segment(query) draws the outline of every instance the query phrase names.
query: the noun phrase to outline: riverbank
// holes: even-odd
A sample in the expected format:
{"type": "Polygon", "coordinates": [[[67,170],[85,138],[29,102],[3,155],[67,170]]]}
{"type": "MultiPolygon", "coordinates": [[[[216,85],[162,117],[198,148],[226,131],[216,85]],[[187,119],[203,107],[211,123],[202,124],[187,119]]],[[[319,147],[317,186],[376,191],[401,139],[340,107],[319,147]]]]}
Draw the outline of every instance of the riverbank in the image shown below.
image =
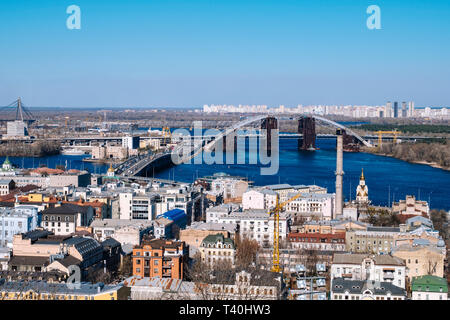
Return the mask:
{"type": "Polygon", "coordinates": [[[380,156],[388,157],[404,161],[409,163],[416,164],[426,165],[434,168],[441,169],[446,171],[450,171],[450,167],[444,167],[434,162],[420,161],[421,160],[412,161],[399,158],[396,157],[391,154],[387,154],[369,151],[365,150],[361,150],[361,152],[372,154],[380,156]]]}
{"type": "Polygon", "coordinates": [[[389,157],[415,164],[420,164],[447,171],[450,171],[450,147],[448,144],[434,143],[404,143],[396,145],[388,144],[382,146],[381,149],[364,147],[360,149],[363,152],[381,156],[389,157]]]}
{"type": "Polygon", "coordinates": [[[0,156],[19,157],[32,157],[36,158],[49,156],[56,155],[60,154],[61,147],[59,143],[55,142],[43,141],[31,143],[17,142],[10,142],[0,145],[0,156]]]}

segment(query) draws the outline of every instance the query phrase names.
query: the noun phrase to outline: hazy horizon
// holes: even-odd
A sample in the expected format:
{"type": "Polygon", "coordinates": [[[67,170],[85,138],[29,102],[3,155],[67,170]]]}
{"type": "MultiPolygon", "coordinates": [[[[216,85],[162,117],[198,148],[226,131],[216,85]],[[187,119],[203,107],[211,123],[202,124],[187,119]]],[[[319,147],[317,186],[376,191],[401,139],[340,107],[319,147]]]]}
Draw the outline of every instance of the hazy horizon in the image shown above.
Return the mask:
{"type": "Polygon", "coordinates": [[[21,96],[25,105],[76,108],[107,108],[143,106],[159,106],[200,107],[206,104],[289,106],[308,105],[383,105],[388,101],[414,101],[417,106],[450,106],[450,19],[450,2],[442,0],[428,1],[380,0],[375,3],[363,0],[324,0],[308,1],[280,0],[236,0],[221,1],[197,0],[143,1],[50,0],[34,1],[19,0],[0,3],[0,105],[6,105],[21,96]],[[67,7],[74,4],[81,8],[81,30],[70,30],[66,27],[67,7]],[[369,30],[366,25],[368,5],[377,4],[381,11],[381,30],[369,30]]]}

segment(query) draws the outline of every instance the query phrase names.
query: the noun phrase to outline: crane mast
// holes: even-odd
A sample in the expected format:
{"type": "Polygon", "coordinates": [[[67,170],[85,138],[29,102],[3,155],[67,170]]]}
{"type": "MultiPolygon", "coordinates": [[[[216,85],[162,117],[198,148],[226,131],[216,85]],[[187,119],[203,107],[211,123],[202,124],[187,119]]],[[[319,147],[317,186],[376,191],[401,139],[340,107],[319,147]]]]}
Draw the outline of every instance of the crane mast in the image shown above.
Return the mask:
{"type": "Polygon", "coordinates": [[[272,266],[271,271],[277,273],[281,272],[280,262],[279,245],[279,224],[280,216],[279,218],[280,213],[284,206],[293,201],[301,197],[302,193],[300,193],[280,204],[279,201],[279,196],[277,193],[276,200],[276,204],[275,208],[269,211],[269,215],[274,214],[274,224],[273,245],[273,249],[272,266]]]}

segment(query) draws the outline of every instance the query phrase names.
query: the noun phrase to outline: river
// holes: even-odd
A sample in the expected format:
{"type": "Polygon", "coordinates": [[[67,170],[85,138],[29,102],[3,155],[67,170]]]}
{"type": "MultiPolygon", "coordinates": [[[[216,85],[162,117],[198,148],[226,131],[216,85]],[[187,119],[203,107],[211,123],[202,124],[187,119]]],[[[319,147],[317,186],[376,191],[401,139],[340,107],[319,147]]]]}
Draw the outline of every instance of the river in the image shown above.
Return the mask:
{"type": "MultiPolygon", "coordinates": [[[[390,201],[404,199],[406,195],[414,195],[421,200],[430,201],[432,208],[450,210],[450,172],[425,165],[408,163],[397,159],[364,153],[344,153],[344,199],[354,199],[362,167],[369,190],[369,199],[376,205],[388,205],[390,192],[390,201]]],[[[295,184],[315,184],[328,188],[329,192],[335,192],[335,178],[334,174],[336,161],[335,139],[317,139],[317,145],[320,149],[313,152],[297,150],[297,141],[292,139],[280,139],[280,160],[278,175],[266,176],[260,175],[261,165],[237,164],[233,165],[205,164],[196,165],[192,164],[183,164],[155,173],[156,177],[180,181],[191,182],[197,177],[207,176],[219,172],[246,177],[258,186],[262,185],[282,183],[295,184]]],[[[51,168],[67,163],[67,167],[71,169],[85,169],[93,173],[105,173],[109,166],[102,164],[95,164],[81,161],[85,156],[73,156],[58,155],[41,158],[10,157],[11,162],[19,167],[31,168],[46,165],[51,168]]],[[[5,157],[0,157],[1,164],[5,157]]]]}

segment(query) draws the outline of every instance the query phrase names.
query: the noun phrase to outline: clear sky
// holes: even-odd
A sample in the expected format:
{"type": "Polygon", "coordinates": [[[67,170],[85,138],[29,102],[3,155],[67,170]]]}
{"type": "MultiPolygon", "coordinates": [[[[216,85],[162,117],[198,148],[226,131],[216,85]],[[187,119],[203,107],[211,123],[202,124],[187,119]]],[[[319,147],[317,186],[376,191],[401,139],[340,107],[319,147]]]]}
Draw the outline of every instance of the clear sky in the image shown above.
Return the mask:
{"type": "Polygon", "coordinates": [[[104,0],[18,0],[10,1],[0,0],[0,105],[7,105],[20,95],[27,106],[105,107],[162,106],[201,106],[205,104],[266,104],[270,106],[306,104],[383,104],[388,100],[415,101],[417,106],[450,106],[450,1],[386,0],[310,0],[306,1],[264,0],[104,0]],[[66,26],[66,8],[73,3],[81,7],[81,30],[68,30],[66,26]],[[369,30],[366,26],[366,8],[373,3],[381,8],[381,30],[369,30]]]}

